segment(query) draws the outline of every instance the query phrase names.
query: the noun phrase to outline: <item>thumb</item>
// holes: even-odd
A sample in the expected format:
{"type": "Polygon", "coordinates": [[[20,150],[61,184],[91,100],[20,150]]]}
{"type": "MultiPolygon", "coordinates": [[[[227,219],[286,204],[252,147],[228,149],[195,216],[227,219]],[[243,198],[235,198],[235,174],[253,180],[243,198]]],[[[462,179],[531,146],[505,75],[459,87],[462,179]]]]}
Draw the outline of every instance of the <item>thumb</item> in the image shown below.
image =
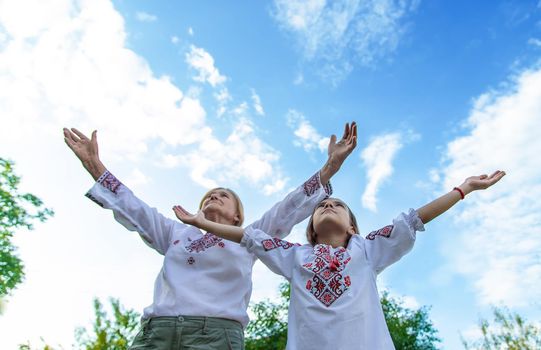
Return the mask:
{"type": "Polygon", "coordinates": [[[329,146],[332,145],[336,143],[336,139],[337,139],[336,135],[332,134],[329,141],[329,146]]]}

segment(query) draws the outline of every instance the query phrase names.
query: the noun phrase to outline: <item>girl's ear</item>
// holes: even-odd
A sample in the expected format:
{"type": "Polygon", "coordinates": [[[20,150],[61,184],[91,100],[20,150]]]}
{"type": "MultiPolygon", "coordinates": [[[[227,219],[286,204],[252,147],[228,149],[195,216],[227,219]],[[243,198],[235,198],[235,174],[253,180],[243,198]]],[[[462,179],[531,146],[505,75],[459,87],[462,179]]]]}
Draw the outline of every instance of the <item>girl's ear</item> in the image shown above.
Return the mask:
{"type": "Polygon", "coordinates": [[[355,230],[356,229],[352,226],[350,226],[347,231],[347,232],[349,235],[353,235],[357,233],[355,230]]]}

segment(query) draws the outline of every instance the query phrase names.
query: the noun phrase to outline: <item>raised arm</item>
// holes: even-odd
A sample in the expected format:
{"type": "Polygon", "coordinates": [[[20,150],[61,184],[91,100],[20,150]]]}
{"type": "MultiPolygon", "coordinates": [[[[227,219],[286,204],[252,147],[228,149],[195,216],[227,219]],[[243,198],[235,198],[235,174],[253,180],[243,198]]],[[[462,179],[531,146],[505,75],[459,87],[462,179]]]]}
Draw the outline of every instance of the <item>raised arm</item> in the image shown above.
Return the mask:
{"type": "Polygon", "coordinates": [[[98,145],[96,131],[93,132],[90,139],[74,127],[70,130],[63,128],[64,140],[96,182],[85,195],[90,199],[105,209],[112,209],[115,220],[131,231],[137,231],[145,243],[164,255],[170,245],[173,230],[183,225],[178,221],[169,219],[160,214],[156,209],[151,207],[134,195],[132,191],[106,169],[99,158],[98,145]]]}
{"type": "Polygon", "coordinates": [[[344,129],[344,134],[338,143],[335,135],[331,135],[328,150],[328,159],[321,169],[300,186],[291,192],[282,200],[277,203],[263,214],[261,218],[249,225],[250,228],[262,230],[272,237],[283,238],[289,234],[293,226],[299,223],[311,215],[314,209],[319,202],[332,194],[332,188],[330,184],[330,178],[337,173],[347,157],[348,157],[356,146],[357,138],[357,127],[355,121],[351,125],[347,123],[344,129]]]}
{"type": "Polygon", "coordinates": [[[418,215],[422,222],[426,224],[449,209],[471,192],[478,190],[483,190],[488,188],[498,182],[506,173],[498,170],[489,176],[485,174],[484,175],[468,177],[462,184],[449,192],[417,210],[418,215]]]}
{"type": "Polygon", "coordinates": [[[203,212],[201,211],[194,215],[186,211],[183,207],[176,205],[173,210],[178,219],[182,221],[183,223],[191,225],[220,237],[240,244],[244,234],[244,228],[236,226],[217,223],[206,219],[203,212]]]}

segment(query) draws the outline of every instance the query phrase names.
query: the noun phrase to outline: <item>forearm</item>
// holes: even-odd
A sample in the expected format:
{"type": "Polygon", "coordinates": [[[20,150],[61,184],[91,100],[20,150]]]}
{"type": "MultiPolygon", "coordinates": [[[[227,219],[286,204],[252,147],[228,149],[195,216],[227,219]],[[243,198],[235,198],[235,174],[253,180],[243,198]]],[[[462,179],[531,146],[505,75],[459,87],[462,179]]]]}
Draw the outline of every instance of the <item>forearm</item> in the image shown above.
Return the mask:
{"type": "Polygon", "coordinates": [[[206,219],[202,224],[196,226],[200,227],[199,228],[225,239],[238,243],[240,243],[243,237],[244,233],[244,229],[241,227],[231,225],[227,225],[213,222],[206,219]]]}
{"type": "Polygon", "coordinates": [[[334,158],[336,157],[330,156],[327,161],[321,169],[320,172],[320,178],[321,184],[325,185],[326,184],[330,181],[331,177],[333,176],[339,171],[340,167],[339,161],[334,158]]]}
{"type": "Polygon", "coordinates": [[[83,166],[89,173],[96,182],[100,176],[106,171],[106,168],[101,161],[98,158],[86,161],[82,161],[83,166]]]}
{"type": "MultiPolygon", "coordinates": [[[[447,211],[462,199],[461,193],[456,190],[451,190],[451,191],[420,208],[416,210],[421,221],[425,224],[447,211]]],[[[465,195],[471,192],[471,189],[464,185],[459,186],[459,187],[465,195]]]]}

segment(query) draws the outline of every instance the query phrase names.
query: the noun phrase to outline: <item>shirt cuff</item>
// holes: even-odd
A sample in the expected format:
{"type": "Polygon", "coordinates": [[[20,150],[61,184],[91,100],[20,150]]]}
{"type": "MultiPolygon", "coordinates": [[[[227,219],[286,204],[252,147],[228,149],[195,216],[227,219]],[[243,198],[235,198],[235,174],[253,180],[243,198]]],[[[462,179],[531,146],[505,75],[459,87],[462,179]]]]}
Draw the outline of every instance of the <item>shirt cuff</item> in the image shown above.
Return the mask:
{"type": "Polygon", "coordinates": [[[328,197],[332,195],[333,191],[330,181],[327,184],[323,185],[321,183],[320,174],[319,170],[318,172],[308,179],[303,185],[304,191],[307,196],[311,196],[319,190],[322,186],[327,196],[328,197]]]}
{"type": "Polygon", "coordinates": [[[425,231],[424,225],[420,218],[419,217],[417,211],[413,209],[409,209],[409,213],[405,215],[406,221],[411,228],[415,231],[425,231]]]}
{"type": "Polygon", "coordinates": [[[107,170],[105,170],[105,172],[100,176],[96,182],[104,187],[110,191],[116,194],[118,190],[122,184],[114,175],[107,170]]]}

